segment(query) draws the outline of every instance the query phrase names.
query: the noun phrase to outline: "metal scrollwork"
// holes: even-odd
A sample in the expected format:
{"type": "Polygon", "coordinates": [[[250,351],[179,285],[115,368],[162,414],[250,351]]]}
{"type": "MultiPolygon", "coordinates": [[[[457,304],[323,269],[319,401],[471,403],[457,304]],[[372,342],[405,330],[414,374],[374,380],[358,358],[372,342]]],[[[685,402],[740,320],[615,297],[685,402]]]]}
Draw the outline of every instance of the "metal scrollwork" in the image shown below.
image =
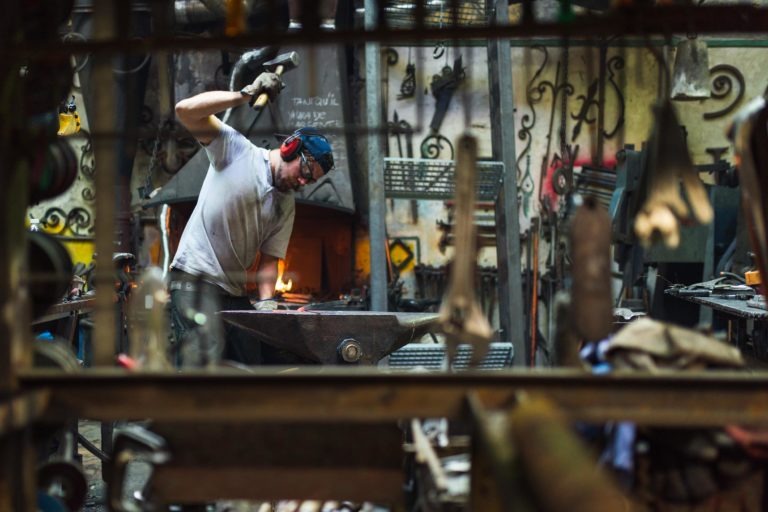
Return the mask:
{"type": "Polygon", "coordinates": [[[583,101],[579,112],[575,115],[571,113],[571,118],[576,121],[576,123],[573,128],[571,140],[572,142],[576,140],[580,133],[582,124],[585,122],[588,124],[593,124],[598,119],[595,117],[590,117],[589,113],[593,106],[599,108],[599,104],[596,98],[597,96],[599,85],[599,81],[595,79],[589,87],[586,95],[581,95],[577,96],[577,100],[583,101]]]}
{"type": "Polygon", "coordinates": [[[736,93],[735,99],[722,109],[712,112],[704,113],[703,118],[709,120],[725,116],[735,109],[745,94],[745,81],[743,75],[736,67],[726,64],[721,64],[715,66],[709,70],[711,77],[712,75],[711,99],[722,100],[731,95],[734,89],[733,78],[738,84],[738,89],[736,93]]]}
{"type": "Polygon", "coordinates": [[[409,63],[406,67],[406,73],[402,83],[400,87],[400,93],[397,97],[398,100],[413,97],[415,93],[415,66],[413,63],[409,63]]]}
{"type": "Polygon", "coordinates": [[[91,202],[95,200],[95,194],[91,188],[87,187],[82,189],[81,194],[82,198],[87,201],[91,202]]]}
{"type": "MultiPolygon", "coordinates": [[[[591,82],[586,95],[580,95],[576,98],[582,101],[581,108],[577,114],[571,114],[571,118],[577,121],[572,130],[571,142],[575,141],[580,133],[583,123],[592,124],[597,121],[597,117],[589,116],[594,106],[598,111],[598,116],[601,109],[605,111],[605,104],[600,104],[598,99],[600,84],[599,78],[591,82]]],[[[618,106],[617,111],[617,119],[613,128],[609,131],[603,130],[601,136],[606,138],[610,138],[617,134],[624,122],[624,118],[625,102],[620,88],[615,80],[617,73],[624,68],[625,62],[621,56],[614,56],[607,62],[606,66],[608,74],[607,81],[611,86],[617,97],[618,106]]]]}
{"type": "Polygon", "coordinates": [[[440,59],[445,53],[446,46],[444,41],[438,41],[436,45],[433,50],[432,55],[434,60],[440,59]]]}
{"type": "Polygon", "coordinates": [[[390,66],[396,65],[399,60],[399,53],[393,48],[389,47],[384,50],[387,64],[390,66]]]}
{"type": "Polygon", "coordinates": [[[93,152],[91,136],[89,132],[81,128],[80,132],[85,138],[85,143],[80,146],[80,153],[79,165],[82,175],[92,181],[94,177],[95,168],[93,160],[93,152]]]}
{"type": "Polygon", "coordinates": [[[47,209],[40,221],[41,225],[45,227],[49,232],[55,235],[63,235],[69,228],[75,236],[84,236],[92,234],[93,230],[92,219],[91,214],[85,209],[80,207],[76,207],[66,213],[62,208],[55,207],[47,209]]]}
{"type": "Polygon", "coordinates": [[[530,114],[524,114],[521,118],[520,128],[518,131],[518,138],[525,142],[525,146],[518,156],[516,163],[516,179],[518,186],[522,191],[522,206],[524,214],[527,216],[530,208],[530,202],[534,189],[534,181],[530,172],[530,153],[532,141],[532,136],[531,131],[536,122],[537,115],[534,105],[542,100],[546,88],[534,85],[546,66],[548,61],[548,52],[545,47],[537,46],[532,49],[543,52],[543,58],[539,67],[529,82],[526,88],[526,101],[530,110],[530,114]],[[525,172],[521,169],[521,161],[525,158],[526,163],[525,172]]]}
{"type": "Polygon", "coordinates": [[[429,134],[422,142],[420,148],[422,158],[431,159],[439,159],[444,149],[443,144],[447,145],[449,151],[449,155],[447,159],[454,160],[454,149],[450,141],[444,136],[440,134],[429,134]]]}
{"type": "Polygon", "coordinates": [[[625,63],[624,59],[620,56],[614,56],[607,62],[608,80],[616,95],[618,107],[617,110],[617,119],[613,129],[609,132],[604,131],[605,138],[609,139],[616,135],[623,125],[624,121],[625,103],[621,89],[615,80],[618,71],[624,69],[625,63]]]}

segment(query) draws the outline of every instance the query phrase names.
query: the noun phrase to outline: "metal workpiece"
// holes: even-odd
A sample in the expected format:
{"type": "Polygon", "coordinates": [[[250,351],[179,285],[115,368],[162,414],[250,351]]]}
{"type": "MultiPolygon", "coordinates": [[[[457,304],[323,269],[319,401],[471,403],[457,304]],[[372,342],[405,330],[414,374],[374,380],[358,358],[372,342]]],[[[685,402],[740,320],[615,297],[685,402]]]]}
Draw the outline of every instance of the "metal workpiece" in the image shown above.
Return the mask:
{"type": "Polygon", "coordinates": [[[488,460],[499,495],[505,504],[504,510],[526,511],[531,510],[550,512],[568,510],[584,512],[625,510],[627,501],[605,471],[595,467],[594,458],[554,404],[546,398],[521,395],[514,409],[507,414],[484,410],[476,396],[470,396],[468,402],[470,412],[481,449],[475,454],[488,460]]]}
{"type": "Polygon", "coordinates": [[[342,362],[373,365],[388,354],[408,343],[417,341],[426,334],[436,329],[437,313],[372,312],[364,311],[250,311],[223,311],[219,314],[225,321],[247,330],[253,334],[255,341],[260,341],[281,349],[287,350],[296,355],[313,362],[331,364],[342,362]]]}
{"type": "Polygon", "coordinates": [[[50,420],[75,417],[109,420],[151,418],[157,421],[196,422],[205,423],[225,421],[327,422],[374,423],[413,418],[464,418],[467,394],[474,392],[485,408],[504,410],[514,407],[520,392],[548,397],[569,419],[595,423],[618,420],[661,426],[718,426],[727,424],[768,425],[768,373],[742,373],[721,371],[676,373],[591,375],[578,370],[525,370],[465,371],[460,373],[414,372],[391,372],[369,367],[322,367],[292,368],[260,367],[249,371],[164,373],[132,373],[120,370],[95,369],[79,375],[66,375],[58,371],[27,370],[20,373],[20,384],[24,390],[50,389],[50,404],[45,417],[50,420]]]}
{"type": "Polygon", "coordinates": [[[477,139],[465,133],[457,142],[456,183],[456,208],[455,251],[447,289],[440,306],[438,322],[441,330],[446,335],[448,356],[452,361],[459,343],[467,343],[473,346],[472,357],[473,364],[477,365],[485,355],[493,335],[493,330],[482,311],[476,295],[475,284],[477,249],[476,231],[473,221],[474,216],[477,151],[477,139]]]}
{"type": "Polygon", "coordinates": [[[611,219],[603,206],[593,196],[588,196],[577,209],[570,223],[570,249],[572,278],[570,323],[576,334],[580,339],[588,341],[598,341],[605,338],[611,333],[613,326],[613,310],[611,264],[611,219]]]}

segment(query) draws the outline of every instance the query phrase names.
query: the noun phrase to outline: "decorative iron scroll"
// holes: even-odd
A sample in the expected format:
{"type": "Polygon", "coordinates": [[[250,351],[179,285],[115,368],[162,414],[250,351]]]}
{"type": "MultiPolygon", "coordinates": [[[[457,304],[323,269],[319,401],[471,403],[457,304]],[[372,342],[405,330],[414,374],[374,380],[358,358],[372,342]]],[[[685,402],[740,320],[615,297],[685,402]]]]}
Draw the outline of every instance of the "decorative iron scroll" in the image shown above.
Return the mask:
{"type": "Polygon", "coordinates": [[[531,113],[522,115],[520,125],[518,132],[518,138],[525,143],[524,149],[520,152],[516,161],[516,180],[519,188],[522,192],[522,199],[521,203],[525,216],[529,215],[530,201],[534,190],[535,184],[530,171],[530,152],[532,141],[532,129],[536,122],[536,111],[534,104],[540,102],[543,96],[544,91],[533,85],[541,74],[546,66],[548,61],[548,52],[546,48],[541,46],[535,46],[532,50],[540,50],[543,54],[543,60],[539,67],[527,85],[526,90],[526,102],[531,113]],[[520,163],[524,157],[526,162],[525,173],[521,168],[520,163]]]}
{"type": "Polygon", "coordinates": [[[454,160],[454,149],[450,141],[444,136],[440,134],[430,134],[422,142],[420,148],[421,154],[421,158],[432,159],[439,159],[454,160]],[[443,144],[447,145],[449,154],[446,156],[442,156],[443,144]]]}
{"type": "Polygon", "coordinates": [[[526,88],[526,102],[531,112],[522,115],[520,125],[518,132],[518,138],[526,144],[524,148],[518,155],[516,169],[518,183],[522,176],[522,170],[520,166],[520,161],[529,153],[532,142],[532,136],[531,131],[536,122],[536,111],[534,104],[540,102],[543,95],[543,91],[533,85],[540,75],[547,64],[548,60],[548,50],[544,47],[536,46],[531,49],[543,52],[543,59],[541,64],[529,82],[526,88]]]}
{"type": "MultiPolygon", "coordinates": [[[[572,132],[571,141],[574,142],[580,134],[582,123],[592,124],[598,119],[595,117],[590,117],[589,114],[593,107],[605,111],[605,104],[599,104],[598,97],[600,84],[598,78],[593,81],[588,88],[586,95],[579,95],[577,99],[583,101],[579,112],[575,115],[571,113],[571,118],[576,121],[572,132]]],[[[615,80],[618,71],[622,70],[625,65],[625,60],[620,56],[614,56],[607,62],[606,66],[608,73],[607,81],[612,87],[616,95],[618,104],[616,125],[609,131],[603,130],[603,133],[598,135],[607,138],[611,138],[618,133],[624,122],[624,114],[625,104],[623,96],[619,87],[615,80]]]]}
{"type": "Polygon", "coordinates": [[[607,62],[608,80],[616,95],[618,107],[617,110],[617,119],[614,127],[610,132],[603,131],[605,138],[609,139],[616,135],[623,125],[624,123],[625,102],[620,88],[615,80],[618,71],[624,69],[625,63],[624,59],[620,56],[614,56],[607,62]]]}
{"type": "Polygon", "coordinates": [[[704,113],[702,118],[709,120],[722,117],[733,111],[742,99],[745,93],[745,81],[743,75],[736,67],[726,64],[721,64],[713,67],[709,71],[712,78],[711,95],[711,99],[722,100],[732,94],[734,88],[733,79],[738,83],[738,89],[736,93],[735,99],[723,108],[713,112],[704,113]]]}
{"type": "Polygon", "coordinates": [[[433,49],[432,55],[435,60],[439,59],[445,54],[445,50],[446,46],[444,41],[438,41],[434,48],[433,49]]]}
{"type": "MultiPolygon", "coordinates": [[[[518,136],[520,140],[525,142],[525,146],[518,156],[516,164],[518,188],[523,192],[521,204],[524,214],[528,215],[535,186],[530,170],[530,162],[532,138],[532,131],[537,119],[536,105],[542,102],[548,91],[552,95],[550,127],[547,136],[550,141],[552,137],[552,126],[555,110],[559,104],[569,96],[574,95],[574,86],[565,80],[560,80],[560,63],[557,65],[554,82],[547,80],[541,80],[537,82],[547,65],[549,59],[548,50],[544,47],[536,46],[532,48],[543,53],[543,59],[537,70],[526,87],[526,102],[531,113],[522,115],[518,136]],[[524,157],[526,165],[525,171],[520,167],[524,157]]],[[[548,150],[543,157],[544,162],[548,161],[548,150]]]]}
{"type": "Polygon", "coordinates": [[[590,117],[589,114],[593,107],[597,107],[599,110],[599,103],[596,98],[598,94],[599,84],[599,80],[594,80],[588,88],[586,95],[581,94],[576,97],[582,102],[581,107],[576,115],[571,114],[571,118],[576,121],[572,131],[571,142],[575,141],[580,134],[582,124],[585,122],[588,124],[592,124],[597,121],[597,117],[590,117]]]}
{"type": "Polygon", "coordinates": [[[409,62],[406,67],[406,73],[400,87],[400,93],[397,97],[398,100],[409,98],[413,97],[415,93],[415,85],[416,81],[415,74],[415,65],[409,62]]]}
{"type": "Polygon", "coordinates": [[[85,209],[81,207],[76,207],[67,212],[60,208],[56,207],[48,208],[40,220],[41,225],[45,227],[51,234],[58,235],[62,235],[66,233],[69,228],[75,236],[84,236],[91,235],[94,229],[91,214],[85,209]]]}
{"type": "Polygon", "coordinates": [[[384,52],[386,58],[386,62],[388,66],[392,66],[396,64],[399,60],[399,56],[398,51],[391,47],[387,47],[384,52]]]}
{"type": "Polygon", "coordinates": [[[80,171],[87,179],[92,180],[94,179],[95,166],[93,159],[93,152],[91,136],[87,130],[81,129],[79,133],[85,137],[85,143],[80,146],[80,156],[79,163],[80,171]]]}

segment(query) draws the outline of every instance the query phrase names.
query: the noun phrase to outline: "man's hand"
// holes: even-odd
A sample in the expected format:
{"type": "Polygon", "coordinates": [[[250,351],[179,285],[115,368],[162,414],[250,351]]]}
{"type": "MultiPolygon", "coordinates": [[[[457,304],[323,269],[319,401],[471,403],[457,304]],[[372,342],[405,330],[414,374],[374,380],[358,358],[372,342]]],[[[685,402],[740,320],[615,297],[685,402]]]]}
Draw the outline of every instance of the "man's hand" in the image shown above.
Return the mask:
{"type": "Polygon", "coordinates": [[[242,88],[240,93],[252,97],[248,104],[252,105],[261,93],[266,93],[270,101],[273,101],[285,86],[277,73],[263,72],[250,84],[242,88]]]}

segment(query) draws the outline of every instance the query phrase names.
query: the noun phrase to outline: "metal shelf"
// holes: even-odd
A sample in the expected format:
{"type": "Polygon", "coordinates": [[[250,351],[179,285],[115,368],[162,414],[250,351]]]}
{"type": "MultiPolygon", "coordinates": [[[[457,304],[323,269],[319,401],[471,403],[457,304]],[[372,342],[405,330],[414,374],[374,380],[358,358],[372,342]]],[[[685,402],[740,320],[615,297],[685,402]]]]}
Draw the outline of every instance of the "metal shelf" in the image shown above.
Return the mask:
{"type": "MultiPolygon", "coordinates": [[[[446,200],[454,198],[454,188],[455,160],[445,160],[409,158],[385,158],[384,180],[385,184],[385,196],[393,198],[428,199],[446,200]]],[[[504,175],[504,162],[488,161],[478,161],[476,181],[477,200],[484,201],[495,201],[504,175]]]]}

